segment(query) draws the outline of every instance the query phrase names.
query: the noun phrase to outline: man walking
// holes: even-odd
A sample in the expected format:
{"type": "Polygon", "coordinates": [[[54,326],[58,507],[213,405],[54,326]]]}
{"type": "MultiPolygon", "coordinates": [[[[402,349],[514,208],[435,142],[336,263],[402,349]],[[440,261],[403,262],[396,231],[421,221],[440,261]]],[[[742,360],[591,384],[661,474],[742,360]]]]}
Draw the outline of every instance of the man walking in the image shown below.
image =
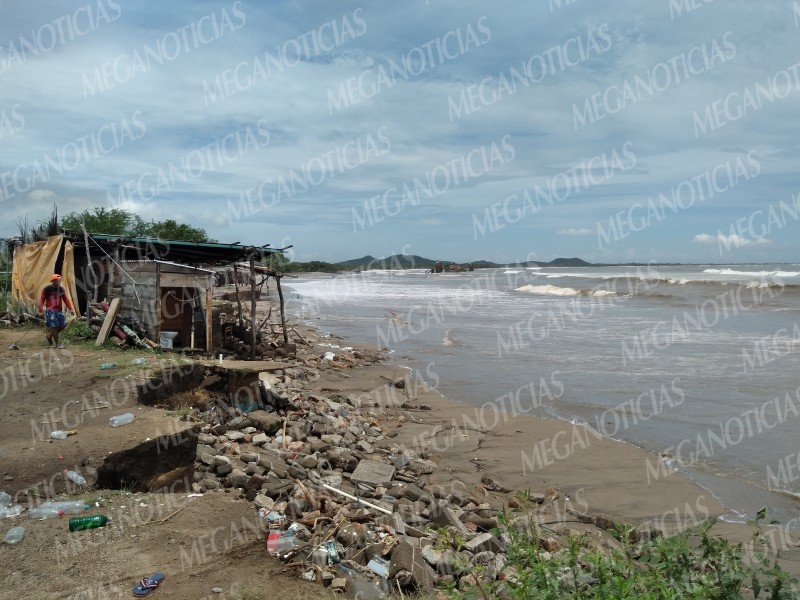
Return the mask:
{"type": "Polygon", "coordinates": [[[43,306],[46,325],[50,330],[46,334],[46,338],[50,346],[54,345],[61,349],[64,348],[63,344],[59,344],[59,333],[65,328],[66,320],[63,310],[63,303],[70,310],[74,312],[73,306],[71,304],[65,290],[61,286],[61,276],[57,274],[51,275],[51,283],[47,286],[43,290],[38,303],[38,314],[42,315],[43,306]]]}

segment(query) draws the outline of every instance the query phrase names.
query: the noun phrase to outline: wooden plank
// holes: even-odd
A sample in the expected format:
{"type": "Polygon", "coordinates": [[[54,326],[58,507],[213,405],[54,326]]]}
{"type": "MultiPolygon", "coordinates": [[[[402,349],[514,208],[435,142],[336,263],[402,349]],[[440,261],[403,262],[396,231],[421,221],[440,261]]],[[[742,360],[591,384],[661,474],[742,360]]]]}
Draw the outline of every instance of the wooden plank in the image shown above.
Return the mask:
{"type": "Polygon", "coordinates": [[[205,324],[206,352],[213,357],[213,349],[212,328],[213,324],[212,317],[212,289],[209,281],[206,289],[205,302],[205,324]]]}
{"type": "Polygon", "coordinates": [[[108,311],[106,315],[95,343],[96,346],[100,346],[104,344],[107,339],[116,318],[122,305],[122,298],[119,297],[112,300],[108,311]]]}

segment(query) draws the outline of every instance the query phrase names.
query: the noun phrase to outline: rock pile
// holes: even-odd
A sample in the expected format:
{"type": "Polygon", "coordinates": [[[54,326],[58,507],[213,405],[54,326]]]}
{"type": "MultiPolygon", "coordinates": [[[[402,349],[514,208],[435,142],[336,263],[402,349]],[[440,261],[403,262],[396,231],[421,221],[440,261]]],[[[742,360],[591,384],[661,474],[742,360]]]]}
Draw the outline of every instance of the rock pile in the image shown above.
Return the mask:
{"type": "Polygon", "coordinates": [[[198,437],[194,490],[203,493],[213,490],[233,490],[251,502],[269,527],[267,549],[300,570],[301,577],[350,593],[360,590],[362,598],[383,597],[391,587],[407,591],[431,588],[438,583],[471,576],[478,565],[483,577],[494,578],[505,562],[506,541],[489,532],[497,526],[498,507],[487,501],[487,490],[509,491],[488,475],[477,491],[470,491],[462,481],[450,479],[447,484],[433,483],[430,476],[438,468],[431,456],[396,442],[396,429],[403,416],[372,406],[363,406],[360,397],[313,394],[303,389],[319,376],[319,367],[350,368],[376,359],[354,351],[345,355],[309,357],[271,380],[263,408],[247,413],[221,405],[211,405],[199,415],[203,422],[198,437]]]}

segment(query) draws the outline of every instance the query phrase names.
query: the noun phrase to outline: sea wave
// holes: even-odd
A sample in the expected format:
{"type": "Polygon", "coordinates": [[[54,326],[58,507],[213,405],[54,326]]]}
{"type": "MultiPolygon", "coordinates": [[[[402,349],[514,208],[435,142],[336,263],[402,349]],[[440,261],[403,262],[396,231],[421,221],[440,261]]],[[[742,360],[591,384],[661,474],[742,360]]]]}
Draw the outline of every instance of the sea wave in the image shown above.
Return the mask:
{"type": "Polygon", "coordinates": [[[617,295],[617,292],[603,289],[580,289],[550,285],[536,285],[528,284],[515,289],[516,291],[534,294],[562,296],[585,296],[600,297],[617,295]]]}
{"type": "Polygon", "coordinates": [[[742,271],[726,268],[722,269],[706,269],[702,272],[706,273],[720,275],[745,276],[766,278],[767,277],[776,277],[781,278],[796,277],[800,276],[800,272],[794,271],[782,271],[778,270],[774,271],[742,271]]]}

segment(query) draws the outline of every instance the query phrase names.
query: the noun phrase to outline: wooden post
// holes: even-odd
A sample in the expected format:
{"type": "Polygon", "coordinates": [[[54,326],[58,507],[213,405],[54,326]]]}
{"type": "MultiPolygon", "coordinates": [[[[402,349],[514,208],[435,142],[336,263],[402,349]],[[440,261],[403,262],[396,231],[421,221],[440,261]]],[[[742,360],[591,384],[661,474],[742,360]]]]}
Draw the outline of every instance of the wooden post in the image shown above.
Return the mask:
{"type": "Polygon", "coordinates": [[[284,344],[288,344],[288,334],[286,326],[285,315],[285,310],[284,299],[281,286],[281,275],[275,275],[279,298],[280,314],[283,333],[284,344]]]}
{"type": "MultiPolygon", "coordinates": [[[[89,246],[89,237],[86,229],[83,223],[80,224],[84,235],[84,239],[88,271],[92,273],[92,277],[94,280],[94,270],[91,262],[89,246]]],[[[87,326],[89,326],[91,318],[91,302],[88,287],[88,281],[86,281],[86,311],[85,318],[87,326]]],[[[79,308],[75,306],[76,310],[76,314],[79,314],[77,310],[79,308]]],[[[95,296],[96,294],[96,282],[95,284],[95,296]]]]}
{"type": "Polygon", "coordinates": [[[206,317],[205,322],[206,330],[205,334],[206,340],[206,350],[209,356],[213,357],[213,349],[212,328],[213,324],[212,319],[213,314],[212,301],[212,294],[211,279],[207,277],[207,283],[205,299],[205,303],[206,317]]]}
{"type": "Polygon", "coordinates": [[[256,353],[256,337],[257,333],[256,306],[256,287],[255,264],[255,252],[251,253],[249,262],[250,268],[251,305],[251,359],[255,361],[256,353]]]}
{"type": "Polygon", "coordinates": [[[238,307],[239,323],[240,326],[243,326],[243,322],[242,309],[241,301],[239,297],[238,269],[236,263],[234,263],[234,275],[235,293],[238,307]]]}

